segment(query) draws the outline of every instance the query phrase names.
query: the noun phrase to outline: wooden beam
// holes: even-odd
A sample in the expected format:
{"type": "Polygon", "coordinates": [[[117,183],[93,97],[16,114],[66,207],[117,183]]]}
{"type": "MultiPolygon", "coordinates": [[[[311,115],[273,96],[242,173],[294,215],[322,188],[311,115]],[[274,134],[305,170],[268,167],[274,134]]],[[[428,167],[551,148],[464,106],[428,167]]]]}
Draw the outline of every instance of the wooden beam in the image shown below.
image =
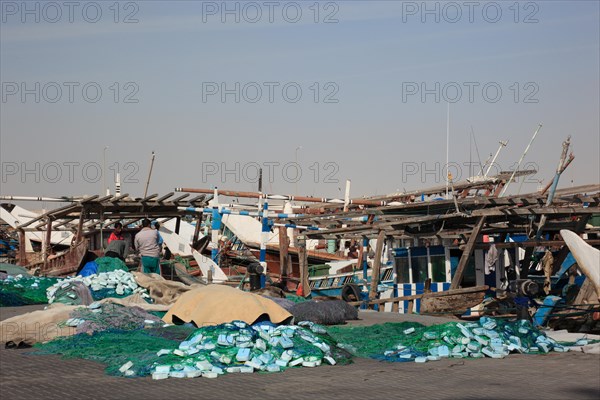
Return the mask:
{"type": "Polygon", "coordinates": [[[375,257],[372,268],[372,275],[370,288],[369,295],[368,299],[375,299],[377,295],[377,288],[379,283],[381,263],[382,256],[384,243],[385,239],[385,233],[382,229],[378,234],[375,252],[375,257]]]}
{"type": "Polygon", "coordinates": [[[311,292],[309,281],[308,260],[308,255],[306,247],[306,243],[303,235],[298,237],[298,254],[300,273],[300,283],[302,286],[302,295],[305,297],[309,296],[311,292]]]}
{"type": "Polygon", "coordinates": [[[175,233],[178,234],[179,234],[180,228],[181,219],[182,218],[178,217],[176,219],[175,229],[175,233]]]}
{"type": "Polygon", "coordinates": [[[200,231],[203,218],[203,213],[199,213],[197,217],[196,224],[192,240],[192,245],[195,245],[196,241],[197,242],[200,231]]]}
{"type": "Polygon", "coordinates": [[[450,288],[453,289],[458,289],[462,281],[465,269],[478,237],[487,217],[483,216],[479,218],[479,219],[473,230],[465,248],[462,254],[454,276],[452,280],[450,288]]]}
{"type": "Polygon", "coordinates": [[[19,246],[19,262],[21,266],[24,266],[28,265],[28,261],[26,255],[26,238],[24,229],[18,228],[19,246]]]}
{"type": "Polygon", "coordinates": [[[85,207],[83,207],[81,211],[80,216],[78,223],[76,236],[75,241],[75,243],[79,243],[82,238],[83,234],[83,225],[85,218],[86,213],[85,211],[85,207]]]}
{"type": "MultiPolygon", "coordinates": [[[[369,302],[370,305],[375,304],[384,304],[392,302],[407,301],[413,301],[424,297],[433,298],[449,296],[461,294],[475,293],[488,290],[489,286],[483,285],[485,286],[480,286],[465,288],[455,289],[451,289],[447,291],[426,293],[406,296],[394,297],[396,298],[379,299],[373,300],[369,302]]],[[[364,303],[361,301],[356,301],[347,303],[353,306],[359,306],[364,303]]]]}
{"type": "Polygon", "coordinates": [[[44,240],[43,266],[44,271],[47,269],[48,259],[51,249],[51,245],[50,240],[51,242],[52,224],[52,219],[49,217],[47,217],[47,221],[46,234],[44,240]]]}
{"type": "Polygon", "coordinates": [[[174,195],[174,192],[170,192],[160,197],[156,200],[156,202],[161,203],[163,202],[170,197],[174,195]]]}
{"type": "Polygon", "coordinates": [[[280,249],[279,253],[280,257],[280,278],[285,279],[289,275],[288,268],[288,257],[289,239],[286,230],[283,226],[278,228],[279,238],[279,245],[280,249]]]}

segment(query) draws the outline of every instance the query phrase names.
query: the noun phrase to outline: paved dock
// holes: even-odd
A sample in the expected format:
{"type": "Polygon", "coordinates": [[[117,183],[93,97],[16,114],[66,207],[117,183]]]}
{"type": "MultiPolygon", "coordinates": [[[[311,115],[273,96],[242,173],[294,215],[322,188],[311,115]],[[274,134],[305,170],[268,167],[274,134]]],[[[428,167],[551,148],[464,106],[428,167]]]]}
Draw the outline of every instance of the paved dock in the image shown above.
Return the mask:
{"type": "MultiPolygon", "coordinates": [[[[422,364],[408,363],[389,363],[357,358],[352,365],[294,369],[280,373],[230,374],[214,379],[171,379],[154,381],[149,378],[119,378],[106,375],[102,364],[78,359],[65,360],[55,355],[30,355],[31,349],[8,350],[0,349],[0,399],[56,399],[75,398],[98,399],[245,399],[353,399],[357,398],[384,399],[596,399],[600,398],[600,356],[578,353],[551,353],[547,355],[513,355],[501,360],[485,359],[463,360],[450,359],[422,364]]],[[[404,316],[386,313],[361,313],[361,320],[352,324],[368,324],[411,319],[427,324],[445,321],[434,317],[404,316]]],[[[44,307],[31,306],[0,309],[1,319],[44,307]]]]}

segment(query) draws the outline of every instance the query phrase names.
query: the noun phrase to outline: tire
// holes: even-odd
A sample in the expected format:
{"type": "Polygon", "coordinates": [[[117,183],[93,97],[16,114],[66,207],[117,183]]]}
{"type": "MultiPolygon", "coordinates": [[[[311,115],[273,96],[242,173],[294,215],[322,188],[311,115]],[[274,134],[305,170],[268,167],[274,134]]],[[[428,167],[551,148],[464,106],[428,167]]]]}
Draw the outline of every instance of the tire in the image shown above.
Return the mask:
{"type": "Polygon", "coordinates": [[[348,302],[357,301],[361,301],[362,298],[361,293],[359,286],[355,284],[351,284],[347,283],[342,287],[341,296],[344,301],[348,302]]]}

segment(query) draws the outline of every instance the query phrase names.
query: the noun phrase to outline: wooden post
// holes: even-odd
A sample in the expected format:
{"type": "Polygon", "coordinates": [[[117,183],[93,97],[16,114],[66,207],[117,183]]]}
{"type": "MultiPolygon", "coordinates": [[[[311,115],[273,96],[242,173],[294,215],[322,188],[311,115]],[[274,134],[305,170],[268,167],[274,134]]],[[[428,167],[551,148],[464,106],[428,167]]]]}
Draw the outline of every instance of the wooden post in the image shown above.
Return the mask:
{"type": "Polygon", "coordinates": [[[300,281],[302,286],[303,292],[303,297],[307,297],[311,292],[309,284],[308,261],[308,255],[306,247],[305,237],[302,235],[297,237],[298,242],[298,253],[300,272],[300,281]]]}
{"type": "Polygon", "coordinates": [[[451,283],[450,289],[457,289],[461,283],[467,263],[474,248],[474,246],[486,220],[486,216],[481,216],[478,221],[473,230],[465,248],[462,254],[454,276],[451,283]]]}
{"type": "Polygon", "coordinates": [[[198,216],[196,223],[196,224],[193,237],[192,244],[194,244],[197,242],[200,231],[203,218],[203,213],[200,213],[198,216]]]}
{"type": "Polygon", "coordinates": [[[47,219],[46,233],[44,241],[44,247],[43,262],[43,266],[44,272],[47,268],[48,259],[51,249],[51,245],[50,240],[51,242],[52,224],[52,220],[49,216],[47,219]]]}
{"type": "MultiPolygon", "coordinates": [[[[360,245],[358,253],[357,265],[357,269],[363,269],[363,246],[361,242],[360,245]]],[[[364,276],[363,277],[366,281],[366,276],[364,276]]]]}
{"type": "Polygon", "coordinates": [[[425,281],[424,286],[424,293],[430,293],[431,291],[431,278],[427,278],[425,281]]]}
{"type": "Polygon", "coordinates": [[[175,233],[178,234],[179,234],[180,228],[181,218],[179,217],[176,218],[175,233]]]}
{"type": "Polygon", "coordinates": [[[289,239],[287,235],[286,229],[282,227],[278,227],[279,236],[280,258],[280,279],[287,279],[288,275],[288,255],[289,239]]]}
{"type": "Polygon", "coordinates": [[[385,232],[381,229],[378,234],[376,247],[375,254],[375,258],[373,264],[371,282],[369,294],[369,300],[375,299],[377,296],[377,288],[379,283],[381,262],[382,256],[385,237],[385,232]]]}
{"type": "Polygon", "coordinates": [[[85,207],[81,209],[80,217],[78,223],[77,231],[74,244],[76,244],[80,242],[82,238],[83,230],[83,225],[85,217],[85,207]]]}
{"type": "Polygon", "coordinates": [[[24,266],[28,265],[28,262],[26,254],[26,237],[25,232],[24,230],[19,228],[18,230],[19,240],[19,265],[24,266]]]}

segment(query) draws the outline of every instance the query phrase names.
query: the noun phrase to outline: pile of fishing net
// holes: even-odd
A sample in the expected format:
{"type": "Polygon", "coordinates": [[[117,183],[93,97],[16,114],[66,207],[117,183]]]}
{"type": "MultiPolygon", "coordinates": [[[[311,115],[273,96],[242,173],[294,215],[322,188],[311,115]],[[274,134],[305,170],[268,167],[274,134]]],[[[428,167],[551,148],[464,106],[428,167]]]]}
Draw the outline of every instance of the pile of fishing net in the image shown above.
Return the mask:
{"type": "Polygon", "coordinates": [[[114,271],[121,270],[128,272],[129,271],[125,262],[118,258],[110,257],[99,257],[93,261],[97,264],[97,272],[100,273],[110,272],[114,271]]]}
{"type": "Polygon", "coordinates": [[[435,361],[444,358],[481,358],[486,356],[492,358],[503,358],[512,352],[531,354],[544,354],[551,351],[562,352],[569,351],[563,345],[550,338],[536,328],[528,321],[507,321],[482,317],[478,323],[457,323],[453,322],[425,327],[416,323],[391,323],[370,327],[337,328],[329,331],[333,337],[345,344],[356,355],[367,356],[387,361],[411,361],[420,362],[435,361]],[[378,344],[367,343],[367,339],[378,344]]]}
{"type": "Polygon", "coordinates": [[[59,280],[58,278],[38,277],[19,275],[14,276],[8,275],[5,280],[0,280],[0,306],[18,306],[38,304],[48,304],[47,291],[48,288],[56,284],[59,280]]]}
{"type": "Polygon", "coordinates": [[[90,289],[92,298],[98,300],[109,297],[123,298],[136,293],[140,293],[143,298],[150,299],[146,289],[139,286],[136,281],[132,273],[120,269],[91,275],[85,277],[77,276],[64,279],[52,286],[48,288],[47,293],[48,302],[52,303],[58,299],[65,304],[82,304],[81,300],[77,300],[77,296],[73,294],[64,295],[63,292],[74,291],[71,287],[74,283],[81,282],[90,289]],[[69,297],[74,301],[70,302],[69,297]]]}
{"type": "Polygon", "coordinates": [[[61,354],[65,359],[80,358],[103,363],[106,367],[106,373],[110,375],[124,375],[118,370],[122,365],[134,359],[139,368],[139,376],[145,376],[150,374],[151,365],[161,358],[155,353],[164,348],[177,348],[181,340],[189,335],[193,328],[181,326],[172,326],[164,328],[140,329],[131,331],[115,330],[107,330],[96,332],[90,335],[86,334],[79,334],[67,337],[62,337],[46,343],[35,345],[36,354],[61,354]]]}
{"type": "Polygon", "coordinates": [[[351,355],[339,347],[322,326],[304,321],[301,326],[277,325],[266,322],[250,325],[240,320],[219,325],[196,328],[189,325],[148,327],[134,330],[101,330],[90,334],[82,333],[69,337],[59,338],[47,343],[36,345],[39,354],[61,354],[66,358],[82,358],[107,363],[107,374],[134,377],[152,375],[153,379],[202,377],[213,378],[226,373],[249,373],[257,371],[276,372],[295,367],[315,367],[325,363],[333,365],[337,363],[344,364],[351,362],[351,355]]]}
{"type": "MultiPolygon", "coordinates": [[[[324,362],[331,365],[350,362],[351,356],[338,346],[322,326],[307,321],[301,322],[299,326],[285,325],[277,326],[267,321],[250,325],[242,321],[232,321],[234,322],[200,328],[195,331],[175,349],[163,348],[156,354],[170,357],[153,364],[152,379],[205,377],[213,378],[226,373],[251,373],[256,371],[279,372],[292,367],[316,367],[324,362]],[[173,356],[178,356],[173,363],[173,356]]],[[[122,366],[124,376],[140,374],[133,361],[122,366]]]]}
{"type": "Polygon", "coordinates": [[[354,307],[342,300],[310,300],[296,303],[288,310],[294,317],[296,321],[309,321],[320,324],[327,325],[334,325],[343,324],[348,320],[358,320],[358,310],[354,307]]]}
{"type": "Polygon", "coordinates": [[[74,310],[71,314],[71,318],[65,322],[66,325],[76,327],[76,333],[84,333],[89,334],[109,330],[131,330],[140,329],[152,324],[163,325],[160,318],[138,307],[126,307],[116,304],[95,302],[86,307],[81,307],[74,310]]]}

